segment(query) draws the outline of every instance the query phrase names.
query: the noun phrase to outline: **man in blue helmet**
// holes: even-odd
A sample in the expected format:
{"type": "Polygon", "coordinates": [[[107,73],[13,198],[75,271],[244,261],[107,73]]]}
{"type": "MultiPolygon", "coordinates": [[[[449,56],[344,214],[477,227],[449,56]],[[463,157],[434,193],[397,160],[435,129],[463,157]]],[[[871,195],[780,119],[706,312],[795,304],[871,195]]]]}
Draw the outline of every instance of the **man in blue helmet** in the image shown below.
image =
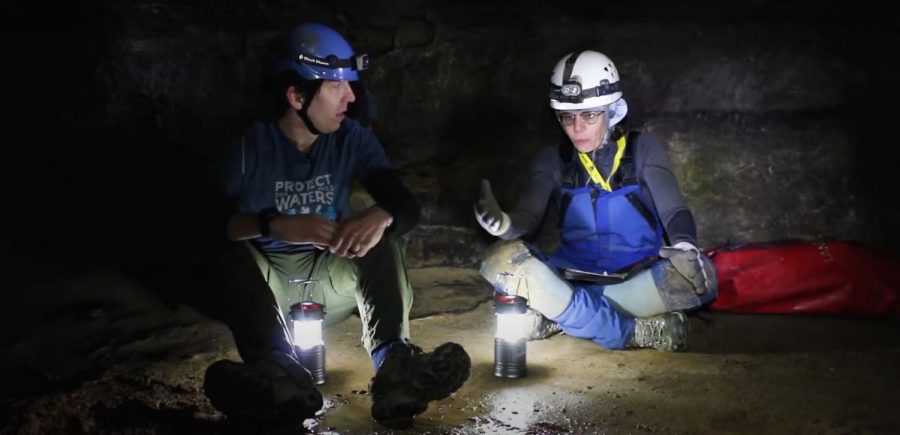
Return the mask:
{"type": "Polygon", "coordinates": [[[541,150],[532,161],[523,195],[509,215],[500,208],[487,181],[483,181],[481,195],[475,207],[476,219],[486,231],[507,241],[494,245],[481,266],[482,275],[497,286],[499,273],[525,274],[529,281],[531,314],[529,336],[539,339],[561,329],[569,335],[590,339],[606,348],[647,347],[670,351],[685,350],[688,324],[683,313],[715,299],[717,287],[714,265],[698,248],[694,217],[685,203],[666,153],[655,136],[613,129],[627,112],[616,67],[608,57],[594,50],[567,54],[558,62],[551,76],[550,102],[567,140],[559,145],[541,150]],[[549,257],[516,239],[536,231],[549,205],[554,204],[559,213],[561,246],[549,257]]]}
{"type": "Polygon", "coordinates": [[[325,325],[341,321],[357,310],[362,320],[362,341],[376,371],[370,387],[373,400],[372,416],[381,422],[410,418],[425,410],[429,401],[441,399],[458,389],[468,377],[471,360],[460,345],[447,342],[428,354],[409,342],[409,314],[412,298],[400,236],[415,226],[420,214],[419,205],[396,174],[378,140],[347,113],[357,97],[350,85],[369,62],[365,55],[357,55],[341,35],[323,24],[303,23],[278,36],[272,44],[273,66],[267,83],[277,105],[277,118],[253,123],[227,150],[220,166],[224,190],[233,206],[226,233],[234,243],[227,255],[225,301],[229,307],[225,315],[243,362],[219,361],[207,368],[204,389],[213,404],[231,418],[297,422],[314,415],[322,406],[322,395],[315,389],[309,372],[297,361],[289,312],[292,305],[309,300],[325,305],[325,325]],[[356,180],[372,195],[375,205],[351,214],[349,196],[356,180]],[[306,295],[293,282],[300,279],[316,283],[306,295]]]}

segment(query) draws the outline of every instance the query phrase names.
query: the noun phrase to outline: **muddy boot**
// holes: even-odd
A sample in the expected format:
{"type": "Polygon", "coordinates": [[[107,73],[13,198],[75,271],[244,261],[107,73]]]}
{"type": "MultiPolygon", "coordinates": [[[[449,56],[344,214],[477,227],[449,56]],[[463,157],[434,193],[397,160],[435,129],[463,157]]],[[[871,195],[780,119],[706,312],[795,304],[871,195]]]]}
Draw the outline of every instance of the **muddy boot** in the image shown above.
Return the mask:
{"type": "Polygon", "coordinates": [[[425,411],[430,401],[443,399],[461,387],[469,375],[471,364],[469,356],[459,344],[450,342],[442,344],[429,353],[424,353],[420,347],[398,341],[392,348],[371,382],[370,387],[373,402],[372,415],[375,420],[387,425],[396,424],[401,425],[410,421],[415,415],[425,411]]]}
{"type": "Polygon", "coordinates": [[[681,312],[672,312],[646,318],[636,318],[634,332],[627,345],[630,348],[646,348],[650,347],[665,351],[684,351],[687,346],[687,335],[689,328],[689,323],[685,315],[681,312]]]}
{"type": "Polygon", "coordinates": [[[272,358],[264,359],[251,364],[240,363],[227,360],[221,360],[213,364],[207,369],[204,381],[204,390],[211,403],[231,420],[240,421],[252,421],[276,423],[301,423],[304,419],[313,417],[323,404],[322,395],[314,388],[311,375],[290,356],[283,354],[277,355],[273,354],[272,358]]]}
{"type": "Polygon", "coordinates": [[[528,308],[525,314],[525,336],[528,341],[544,339],[561,332],[561,327],[556,323],[542,315],[541,313],[531,308],[528,308]]]}

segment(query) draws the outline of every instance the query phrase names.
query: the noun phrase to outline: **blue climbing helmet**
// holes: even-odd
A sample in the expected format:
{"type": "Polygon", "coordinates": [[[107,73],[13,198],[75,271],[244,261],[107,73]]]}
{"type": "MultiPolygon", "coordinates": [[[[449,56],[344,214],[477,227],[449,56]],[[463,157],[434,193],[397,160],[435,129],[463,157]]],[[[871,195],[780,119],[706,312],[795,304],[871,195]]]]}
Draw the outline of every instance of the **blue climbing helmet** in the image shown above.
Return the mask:
{"type": "Polygon", "coordinates": [[[355,54],[352,48],[345,38],[333,29],[325,25],[317,23],[303,23],[293,27],[276,39],[276,58],[272,67],[272,74],[278,74],[288,71],[294,71],[306,80],[318,80],[322,79],[338,81],[355,81],[359,79],[358,71],[366,69],[369,63],[369,57],[365,54],[355,54]]]}

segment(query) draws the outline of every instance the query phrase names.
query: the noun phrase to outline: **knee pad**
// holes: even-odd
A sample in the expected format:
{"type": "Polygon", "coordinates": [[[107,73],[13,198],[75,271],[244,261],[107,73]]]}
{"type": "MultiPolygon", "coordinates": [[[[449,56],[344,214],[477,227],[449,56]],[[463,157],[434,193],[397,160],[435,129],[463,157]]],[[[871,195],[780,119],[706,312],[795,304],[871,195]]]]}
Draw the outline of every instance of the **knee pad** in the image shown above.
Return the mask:
{"type": "Polygon", "coordinates": [[[494,288],[498,288],[502,283],[498,282],[498,276],[503,273],[519,274],[523,274],[527,275],[525,264],[529,258],[533,257],[527,246],[519,240],[509,240],[507,241],[500,241],[490,246],[486,252],[485,257],[481,264],[479,272],[494,288]]]}
{"type": "Polygon", "coordinates": [[[667,311],[683,311],[699,307],[702,303],[700,297],[695,290],[694,285],[683,276],[672,264],[669,260],[664,259],[655,263],[651,269],[654,282],[661,298],[666,307],[667,311]]]}
{"type": "Polygon", "coordinates": [[[522,282],[521,287],[504,289],[511,294],[517,294],[528,299],[529,305],[549,318],[554,318],[563,312],[569,304],[572,298],[573,291],[569,283],[558,276],[553,269],[542,261],[530,250],[528,246],[519,240],[497,242],[489,248],[481,265],[480,274],[496,289],[506,285],[497,278],[501,274],[506,273],[525,276],[527,286],[522,282]]]}

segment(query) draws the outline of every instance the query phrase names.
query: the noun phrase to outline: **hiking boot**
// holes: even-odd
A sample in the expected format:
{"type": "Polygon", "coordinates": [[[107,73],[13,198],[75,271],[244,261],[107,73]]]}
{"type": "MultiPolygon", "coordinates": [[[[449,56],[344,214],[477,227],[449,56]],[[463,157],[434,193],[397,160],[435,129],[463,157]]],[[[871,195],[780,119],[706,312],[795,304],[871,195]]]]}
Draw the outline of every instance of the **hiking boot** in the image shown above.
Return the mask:
{"type": "Polygon", "coordinates": [[[461,387],[470,374],[471,359],[461,345],[450,342],[442,344],[429,353],[424,353],[422,349],[415,345],[399,342],[393,345],[389,353],[371,381],[370,388],[373,402],[372,415],[375,420],[384,424],[399,423],[410,420],[416,415],[425,411],[430,401],[444,399],[461,387]]]}
{"type": "Polygon", "coordinates": [[[323,402],[320,392],[315,389],[310,374],[290,356],[282,354],[248,364],[225,360],[218,361],[207,368],[204,381],[204,390],[211,403],[229,418],[238,421],[291,422],[301,423],[304,419],[313,417],[322,406],[323,402]]]}
{"type": "Polygon", "coordinates": [[[628,343],[627,347],[636,348],[646,348],[650,347],[665,351],[684,351],[687,346],[687,335],[689,328],[689,323],[685,315],[681,312],[673,312],[647,318],[636,318],[634,332],[628,343]]]}
{"type": "Polygon", "coordinates": [[[527,308],[525,315],[525,337],[528,341],[544,339],[552,336],[562,331],[559,324],[547,318],[537,311],[531,308],[527,308]]]}

